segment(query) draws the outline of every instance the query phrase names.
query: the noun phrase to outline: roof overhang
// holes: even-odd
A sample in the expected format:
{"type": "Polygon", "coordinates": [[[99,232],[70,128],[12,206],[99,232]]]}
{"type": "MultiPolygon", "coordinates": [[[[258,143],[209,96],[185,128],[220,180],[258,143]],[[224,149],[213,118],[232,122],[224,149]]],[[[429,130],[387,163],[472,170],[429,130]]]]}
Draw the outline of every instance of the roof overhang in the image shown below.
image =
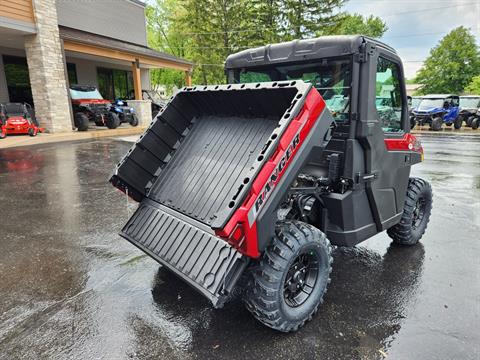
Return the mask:
{"type": "Polygon", "coordinates": [[[167,68],[186,71],[191,71],[193,64],[186,60],[161,52],[154,50],[144,46],[125,42],[119,40],[64,27],[59,27],[60,31],[60,36],[63,41],[64,50],[79,53],[96,56],[108,59],[112,59],[124,61],[131,63],[136,62],[147,67],[163,68],[167,68]]]}

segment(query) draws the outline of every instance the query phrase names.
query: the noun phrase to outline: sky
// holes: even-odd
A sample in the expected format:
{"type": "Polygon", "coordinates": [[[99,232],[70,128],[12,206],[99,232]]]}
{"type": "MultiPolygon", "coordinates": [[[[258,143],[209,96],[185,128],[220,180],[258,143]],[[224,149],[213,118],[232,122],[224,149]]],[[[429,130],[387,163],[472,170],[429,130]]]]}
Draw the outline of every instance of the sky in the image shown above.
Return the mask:
{"type": "Polygon", "coordinates": [[[439,43],[442,37],[455,28],[462,25],[469,28],[480,45],[480,0],[349,0],[343,10],[351,13],[358,13],[366,16],[373,15],[380,17],[386,22],[388,29],[381,40],[396,49],[402,59],[407,79],[414,78],[415,74],[421,67],[431,48],[439,43]]]}

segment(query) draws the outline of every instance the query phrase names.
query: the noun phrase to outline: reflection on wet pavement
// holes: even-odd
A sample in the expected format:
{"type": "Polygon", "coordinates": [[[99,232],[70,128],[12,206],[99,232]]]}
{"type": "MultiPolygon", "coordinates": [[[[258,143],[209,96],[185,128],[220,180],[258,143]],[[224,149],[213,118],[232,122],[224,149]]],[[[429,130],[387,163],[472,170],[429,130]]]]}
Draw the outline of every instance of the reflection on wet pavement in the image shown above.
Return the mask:
{"type": "Polygon", "coordinates": [[[79,143],[67,143],[17,149],[0,150],[0,218],[2,232],[0,246],[0,359],[35,358],[64,359],[118,359],[261,358],[382,359],[385,355],[393,359],[478,359],[480,355],[478,328],[480,312],[478,302],[480,294],[478,234],[480,230],[480,139],[467,137],[449,138],[423,137],[427,160],[412,172],[431,181],[434,189],[434,212],[423,244],[409,248],[393,246],[385,234],[380,234],[354,249],[336,249],[331,283],[325,302],[311,323],[295,334],[280,334],[263,327],[250,316],[238,299],[217,310],[212,309],[205,299],[120,237],[116,234],[137,206],[105,182],[116,163],[130,147],[130,143],[106,139],[79,143]]]}

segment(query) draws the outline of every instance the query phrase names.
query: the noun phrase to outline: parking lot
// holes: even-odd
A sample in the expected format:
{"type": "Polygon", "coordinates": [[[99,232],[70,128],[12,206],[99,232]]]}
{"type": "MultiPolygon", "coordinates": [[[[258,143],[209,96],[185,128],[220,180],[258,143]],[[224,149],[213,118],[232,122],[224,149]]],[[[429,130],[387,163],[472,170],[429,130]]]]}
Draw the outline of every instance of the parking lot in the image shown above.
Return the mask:
{"type": "Polygon", "coordinates": [[[311,322],[297,333],[285,334],[272,331],[254,320],[238,300],[227,304],[224,309],[214,310],[204,299],[182,282],[166,272],[155,262],[117,234],[137,205],[106,182],[116,163],[131,146],[131,142],[108,138],[73,143],[69,142],[0,150],[0,226],[0,359],[205,359],[220,358],[243,359],[248,357],[286,359],[478,359],[480,355],[480,259],[480,136],[424,135],[425,161],[414,168],[413,173],[431,182],[435,194],[431,220],[422,244],[408,248],[393,246],[384,232],[353,249],[339,249],[335,252],[332,279],[324,304],[311,322]]]}

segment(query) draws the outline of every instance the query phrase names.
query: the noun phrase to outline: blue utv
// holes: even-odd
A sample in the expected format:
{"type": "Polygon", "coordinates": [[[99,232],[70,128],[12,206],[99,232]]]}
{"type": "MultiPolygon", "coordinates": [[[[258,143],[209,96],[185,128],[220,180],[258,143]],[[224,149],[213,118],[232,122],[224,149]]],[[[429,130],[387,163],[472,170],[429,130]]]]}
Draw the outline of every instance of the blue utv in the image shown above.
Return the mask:
{"type": "Polygon", "coordinates": [[[449,126],[454,125],[454,129],[460,129],[462,125],[462,119],[459,115],[459,96],[450,94],[435,94],[433,95],[429,95],[423,96],[419,104],[412,112],[414,116],[415,123],[421,126],[425,124],[429,124],[431,130],[436,131],[441,130],[443,124],[449,126]]]}
{"type": "Polygon", "coordinates": [[[139,121],[134,108],[129,106],[125,100],[118,99],[113,102],[111,106],[110,111],[117,114],[121,123],[128,123],[134,127],[138,125],[139,121]]]}

